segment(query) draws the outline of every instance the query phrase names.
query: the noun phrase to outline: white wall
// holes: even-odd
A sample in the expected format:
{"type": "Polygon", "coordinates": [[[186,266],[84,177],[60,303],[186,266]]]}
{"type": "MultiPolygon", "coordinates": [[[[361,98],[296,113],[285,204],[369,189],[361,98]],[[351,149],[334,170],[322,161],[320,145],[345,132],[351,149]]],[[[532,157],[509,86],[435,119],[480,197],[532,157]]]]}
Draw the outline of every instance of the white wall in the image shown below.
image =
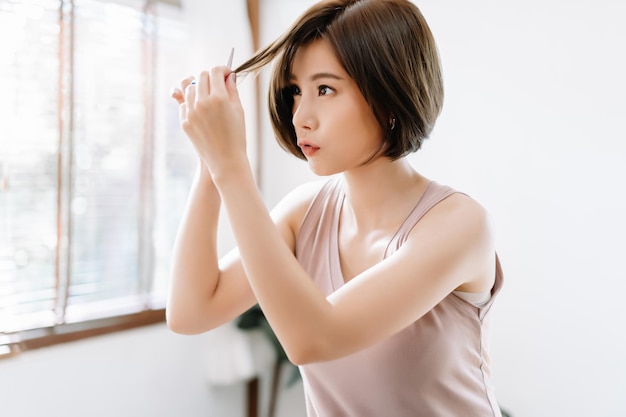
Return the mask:
{"type": "MultiPolygon", "coordinates": [[[[411,158],[418,170],[430,178],[462,190],[479,200],[492,214],[498,237],[498,247],[505,273],[505,286],[495,307],[492,349],[499,402],[517,417],[587,416],[626,416],[626,291],[626,219],[626,81],[626,3],[619,0],[531,0],[520,2],[450,0],[446,1],[416,1],[430,24],[440,48],[446,85],[446,105],[434,133],[421,151],[411,158]]],[[[268,202],[272,205],[293,185],[312,177],[305,164],[283,154],[274,143],[270,129],[265,127],[264,186],[268,202]]],[[[271,34],[277,34],[313,0],[271,0],[272,17],[271,34]]]]}
{"type": "MultiPolygon", "coordinates": [[[[186,336],[176,335],[161,324],[26,352],[17,356],[0,361],[0,416],[5,417],[111,417],[171,417],[175,416],[194,417],[246,417],[246,383],[226,385],[209,384],[209,355],[215,351],[213,334],[186,336]]],[[[271,362],[266,360],[272,352],[263,335],[258,333],[250,336],[253,344],[259,348],[255,353],[259,365],[257,371],[261,378],[260,387],[261,417],[265,417],[269,396],[271,362]]],[[[283,389],[278,401],[276,417],[304,417],[301,384],[285,387],[291,371],[285,367],[281,376],[283,389]]]]}
{"type": "Polygon", "coordinates": [[[626,249],[626,201],[624,182],[626,175],[626,81],[626,28],[621,17],[626,16],[626,3],[615,0],[603,0],[594,2],[533,0],[514,4],[492,1],[454,2],[454,7],[436,2],[425,2],[423,9],[438,39],[445,70],[448,93],[446,107],[432,141],[416,159],[416,167],[479,198],[493,214],[506,275],[506,285],[496,309],[493,349],[497,384],[500,401],[520,416],[603,416],[626,415],[626,305],[622,302],[626,286],[626,268],[622,260],[626,249]]]}
{"type": "Polygon", "coordinates": [[[13,358],[0,361],[0,392],[2,415],[7,417],[68,416],[137,416],[141,415],[162,416],[182,415],[199,417],[209,415],[206,411],[211,409],[209,388],[203,380],[201,344],[172,334],[162,326],[157,325],[144,328],[28,352],[13,358]]]}

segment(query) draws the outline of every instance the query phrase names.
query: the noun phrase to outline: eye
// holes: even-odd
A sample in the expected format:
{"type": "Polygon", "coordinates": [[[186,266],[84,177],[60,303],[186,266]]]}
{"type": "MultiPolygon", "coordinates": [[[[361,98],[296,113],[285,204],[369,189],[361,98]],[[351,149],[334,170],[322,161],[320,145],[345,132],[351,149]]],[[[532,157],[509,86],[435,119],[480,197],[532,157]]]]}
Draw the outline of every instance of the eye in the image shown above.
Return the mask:
{"type": "Polygon", "coordinates": [[[298,86],[294,85],[290,85],[287,89],[288,90],[290,95],[293,96],[297,96],[301,95],[301,91],[298,86]]]}
{"type": "Polygon", "coordinates": [[[323,96],[331,94],[334,92],[334,89],[326,85],[322,85],[318,87],[318,94],[321,96],[323,96]]]}

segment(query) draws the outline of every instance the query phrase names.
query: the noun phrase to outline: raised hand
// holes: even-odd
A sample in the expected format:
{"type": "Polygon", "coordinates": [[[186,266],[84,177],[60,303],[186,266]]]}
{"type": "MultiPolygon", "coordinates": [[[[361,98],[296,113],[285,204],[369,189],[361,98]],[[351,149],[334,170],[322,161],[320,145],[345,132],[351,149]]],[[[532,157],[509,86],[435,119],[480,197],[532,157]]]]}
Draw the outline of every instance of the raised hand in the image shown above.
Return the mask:
{"type": "Polygon", "coordinates": [[[181,81],[180,88],[175,88],[172,92],[172,96],[179,105],[179,116],[182,128],[191,141],[201,160],[214,177],[229,174],[242,162],[246,161],[245,124],[243,111],[236,86],[236,74],[224,65],[200,73],[197,78],[188,77],[181,81]]]}

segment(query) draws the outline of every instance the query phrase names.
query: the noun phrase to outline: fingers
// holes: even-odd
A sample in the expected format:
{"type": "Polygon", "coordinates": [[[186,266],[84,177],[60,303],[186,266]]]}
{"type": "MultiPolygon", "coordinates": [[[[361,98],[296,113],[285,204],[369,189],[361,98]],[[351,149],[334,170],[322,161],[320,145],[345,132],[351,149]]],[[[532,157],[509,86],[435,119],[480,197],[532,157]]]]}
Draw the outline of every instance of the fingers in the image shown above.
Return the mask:
{"type": "Polygon", "coordinates": [[[179,106],[179,120],[182,122],[186,120],[187,118],[187,104],[183,101],[179,106]]]}
{"type": "Polygon", "coordinates": [[[183,82],[183,84],[187,84],[183,87],[184,89],[184,101],[188,106],[190,103],[194,103],[196,95],[196,86],[194,80],[192,79],[187,83],[183,82]]]}
{"type": "Polygon", "coordinates": [[[190,85],[194,82],[195,78],[192,76],[190,76],[181,81],[181,86],[183,91],[190,85]]]}
{"type": "Polygon", "coordinates": [[[185,93],[184,93],[188,86],[192,84],[194,77],[190,76],[181,81],[180,88],[176,87],[172,88],[170,92],[171,97],[175,99],[179,105],[184,103],[185,99],[185,93]]]}
{"type": "Polygon", "coordinates": [[[210,76],[208,71],[202,71],[198,76],[197,85],[198,93],[197,98],[200,99],[205,97],[210,94],[209,78],[210,76]]]}
{"type": "Polygon", "coordinates": [[[179,88],[172,88],[170,91],[170,96],[177,101],[178,104],[182,104],[182,103],[184,99],[182,92],[179,88]]]}
{"type": "Polygon", "coordinates": [[[227,78],[232,72],[228,67],[224,66],[220,66],[214,67],[210,70],[210,78],[209,82],[210,86],[210,90],[212,94],[223,95],[228,95],[228,91],[226,86],[227,78]]]}
{"type": "Polygon", "coordinates": [[[188,106],[197,100],[201,100],[211,95],[222,95],[230,97],[238,97],[238,92],[236,86],[236,74],[229,68],[225,66],[213,67],[210,71],[202,71],[198,76],[197,80],[192,76],[187,77],[181,81],[180,88],[173,88],[170,92],[171,97],[175,99],[180,106],[186,102],[188,106]]]}
{"type": "Polygon", "coordinates": [[[231,72],[228,76],[226,82],[226,86],[229,91],[234,97],[238,99],[237,78],[237,73],[233,72],[231,72]]]}

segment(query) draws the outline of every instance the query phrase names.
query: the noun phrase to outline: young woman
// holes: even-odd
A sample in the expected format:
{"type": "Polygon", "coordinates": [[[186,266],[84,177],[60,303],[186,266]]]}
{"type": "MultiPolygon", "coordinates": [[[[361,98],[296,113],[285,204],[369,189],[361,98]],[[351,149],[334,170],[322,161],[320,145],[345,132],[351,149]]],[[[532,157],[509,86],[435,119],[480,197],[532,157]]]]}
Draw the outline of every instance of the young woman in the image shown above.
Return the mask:
{"type": "Polygon", "coordinates": [[[427,24],[417,7],[406,0],[325,0],[306,11],[287,33],[234,71],[222,66],[185,79],[173,95],[179,104],[182,128],[195,147],[200,163],[175,245],[167,317],[172,331],[188,334],[203,332],[230,321],[258,302],[291,361],[301,367],[309,416],[450,416],[500,416],[492,388],[488,351],[488,314],[502,281],[487,213],[474,199],[421,176],[409,163],[405,156],[418,150],[431,131],[442,106],[443,88],[437,48],[427,24]],[[276,59],[270,90],[270,112],[277,139],[286,150],[307,161],[313,173],[331,178],[300,186],[286,196],[269,214],[257,189],[247,158],[243,111],[237,93],[235,74],[260,68],[276,59]],[[218,262],[216,252],[217,220],[223,203],[239,247],[218,262]]]}

